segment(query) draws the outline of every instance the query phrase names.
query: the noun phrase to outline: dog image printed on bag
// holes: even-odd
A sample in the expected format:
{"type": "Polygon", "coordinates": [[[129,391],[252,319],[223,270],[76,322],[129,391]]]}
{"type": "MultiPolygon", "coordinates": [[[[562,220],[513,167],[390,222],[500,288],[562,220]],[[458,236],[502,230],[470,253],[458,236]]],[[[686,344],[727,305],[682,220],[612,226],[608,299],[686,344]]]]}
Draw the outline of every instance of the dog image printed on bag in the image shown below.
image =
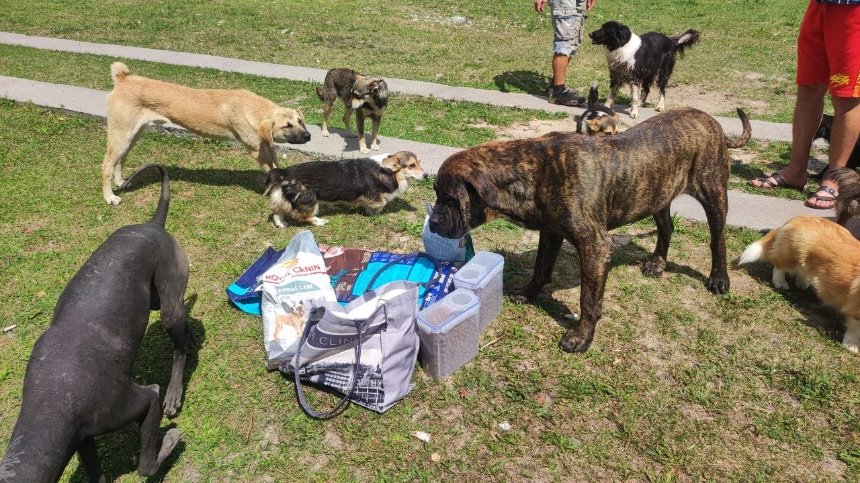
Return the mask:
{"type": "Polygon", "coordinates": [[[261,307],[263,322],[264,345],[267,355],[267,367],[274,370],[280,361],[290,358],[295,354],[308,312],[305,306],[307,301],[320,299],[336,303],[336,296],[328,276],[324,260],[310,231],[305,230],[297,234],[291,241],[278,261],[259,278],[259,290],[262,296],[261,307]]]}

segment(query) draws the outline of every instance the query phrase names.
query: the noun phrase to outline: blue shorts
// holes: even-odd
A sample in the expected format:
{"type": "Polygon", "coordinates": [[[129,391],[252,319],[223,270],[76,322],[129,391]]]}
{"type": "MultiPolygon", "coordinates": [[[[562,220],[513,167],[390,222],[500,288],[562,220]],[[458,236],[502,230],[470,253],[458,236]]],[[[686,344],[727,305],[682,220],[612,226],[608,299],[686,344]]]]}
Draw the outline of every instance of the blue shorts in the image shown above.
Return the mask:
{"type": "Polygon", "coordinates": [[[553,53],[570,56],[574,55],[581,42],[582,31],[584,26],[586,6],[586,0],[549,0],[552,13],[552,19],[554,32],[553,53]]]}

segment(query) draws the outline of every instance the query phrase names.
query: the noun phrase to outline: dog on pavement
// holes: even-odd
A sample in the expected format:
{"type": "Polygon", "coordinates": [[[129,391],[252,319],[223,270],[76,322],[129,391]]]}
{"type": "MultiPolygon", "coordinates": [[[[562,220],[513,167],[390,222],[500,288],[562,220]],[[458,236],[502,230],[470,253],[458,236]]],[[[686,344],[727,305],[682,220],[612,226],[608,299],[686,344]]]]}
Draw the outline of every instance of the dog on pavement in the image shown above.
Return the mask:
{"type": "Polygon", "coordinates": [[[616,113],[611,108],[599,103],[598,96],[598,87],[595,81],[591,85],[587,102],[587,107],[583,113],[576,118],[577,126],[576,132],[589,135],[613,135],[626,129],[622,124],[616,113]]]}
{"type": "Polygon", "coordinates": [[[270,170],[265,183],[264,194],[270,196],[270,208],[273,214],[273,223],[280,228],[286,227],[284,216],[291,222],[306,223],[321,226],[328,221],[317,217],[319,202],[338,203],[364,207],[368,215],[379,213],[387,204],[401,195],[408,187],[408,179],[426,179],[428,175],[422,168],[418,157],[412,152],[400,151],[379,161],[367,158],[336,161],[315,161],[293,165],[289,167],[270,170]]]}
{"type": "Polygon", "coordinates": [[[156,166],[162,173],[161,196],[155,214],[148,223],[123,227],[114,232],[91,256],[69,282],[59,298],[51,324],[34,345],[25,374],[21,409],[4,458],[0,464],[0,480],[14,482],[58,481],[71,456],[77,451],[90,481],[104,481],[94,437],[120,428],[133,421],[140,422],[141,449],[138,471],[143,476],[152,476],[180,441],[180,432],[174,428],[167,431],[159,446],[159,427],[162,416],[158,385],[140,386],[132,380],[132,368],[148,324],[150,310],[160,310],[162,322],[174,346],[171,378],[164,398],[164,415],[174,417],[182,401],[184,369],[187,351],[195,340],[186,322],[183,298],[188,278],[188,260],[176,240],[164,230],[169,201],[169,182],[165,169],[158,165],[145,165],[129,177],[129,181],[144,169],[156,166]]]}
{"type": "Polygon", "coordinates": [[[772,230],[760,240],[748,246],[738,260],[738,265],[759,261],[767,261],[773,265],[772,282],[776,289],[789,289],[785,274],[794,274],[798,288],[805,289],[811,286],[824,304],[837,310],[844,315],[846,328],[842,343],[845,348],[854,353],[860,353],[860,242],[845,228],[826,219],[808,216],[796,216],[779,228],[772,230]]]}
{"type": "Polygon", "coordinates": [[[107,97],[107,145],[102,167],[103,197],[108,204],[117,205],[122,200],[112,192],[111,179],[118,186],[123,185],[122,168],[128,153],[135,143],[142,128],[150,122],[160,124],[171,122],[179,125],[200,136],[219,139],[231,139],[242,142],[265,171],[277,166],[276,143],[304,144],[310,140],[310,134],[306,129],[302,112],[294,109],[282,107],[247,90],[195,89],[162,81],[131,75],[127,66],[119,61],[110,66],[114,87],[107,97]]]}
{"type": "Polygon", "coordinates": [[[586,351],[592,342],[596,324],[602,316],[602,301],[612,245],[608,230],[651,216],[656,222],[658,236],[655,251],[644,264],[643,271],[648,276],[660,276],[666,267],[666,257],[673,228],[669,204],[680,193],[690,194],[701,203],[707,216],[711,238],[712,269],[705,285],[711,292],[724,293],[729,290],[724,231],[728,206],[727,187],[730,165],[727,148],[743,146],[750,138],[750,122],[739,108],[738,112],[744,126],[744,136],[733,141],[726,138],[718,122],[704,112],[690,108],[679,108],[667,111],[621,133],[611,136],[585,136],[575,133],[552,133],[533,139],[490,142],[453,154],[442,163],[434,183],[437,198],[429,220],[429,230],[448,238],[459,238],[493,217],[501,216],[540,232],[539,241],[532,279],[525,287],[514,292],[514,300],[533,301],[549,281],[563,241],[568,240],[577,250],[581,269],[580,324],[566,332],[560,342],[561,349],[570,352],[586,351]]]}
{"type": "Polygon", "coordinates": [[[316,89],[319,98],[324,104],[323,112],[322,135],[329,136],[328,125],[328,120],[334,104],[337,99],[341,99],[345,107],[343,122],[348,135],[351,135],[351,117],[354,110],[356,115],[357,136],[359,144],[359,151],[363,154],[369,153],[364,134],[364,118],[370,118],[372,125],[370,149],[379,150],[378,135],[379,126],[388,102],[388,90],[386,82],[382,79],[366,76],[348,68],[336,68],[328,71],[324,80],[324,84],[316,89]]]}
{"type": "Polygon", "coordinates": [[[626,26],[615,21],[605,22],[599,29],[588,34],[593,44],[604,46],[610,74],[610,93],[604,105],[611,107],[621,86],[629,83],[631,87],[631,103],[630,118],[638,118],[638,109],[645,101],[655,80],[660,92],[660,97],[656,106],[656,111],[661,112],[665,110],[665,91],[674,68],[676,57],[683,55],[685,50],[698,42],[700,35],[698,31],[691,29],[672,38],[657,32],[649,32],[639,36],[635,34],[626,26]],[[642,92],[640,101],[640,88],[642,92]]]}

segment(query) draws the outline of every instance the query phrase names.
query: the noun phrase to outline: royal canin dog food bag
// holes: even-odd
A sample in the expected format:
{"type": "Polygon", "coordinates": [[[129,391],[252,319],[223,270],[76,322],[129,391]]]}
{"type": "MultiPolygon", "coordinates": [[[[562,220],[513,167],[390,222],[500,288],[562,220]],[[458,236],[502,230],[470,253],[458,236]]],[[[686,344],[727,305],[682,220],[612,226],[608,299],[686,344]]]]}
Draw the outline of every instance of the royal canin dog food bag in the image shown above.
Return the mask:
{"type": "Polygon", "coordinates": [[[266,351],[268,368],[276,369],[281,361],[292,359],[295,353],[309,315],[306,309],[306,301],[317,300],[337,302],[323,258],[311,232],[305,229],[295,235],[278,261],[259,277],[257,291],[261,291],[261,308],[263,323],[264,346],[266,351]]]}

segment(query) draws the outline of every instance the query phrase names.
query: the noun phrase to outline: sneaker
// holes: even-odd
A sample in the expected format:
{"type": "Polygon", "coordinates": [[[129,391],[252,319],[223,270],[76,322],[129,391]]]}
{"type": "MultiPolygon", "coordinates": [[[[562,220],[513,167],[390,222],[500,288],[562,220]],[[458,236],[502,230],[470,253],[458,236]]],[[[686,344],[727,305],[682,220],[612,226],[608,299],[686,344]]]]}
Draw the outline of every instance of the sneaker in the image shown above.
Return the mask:
{"type": "Polygon", "coordinates": [[[549,103],[574,107],[579,106],[585,103],[585,98],[579,95],[578,89],[565,88],[565,90],[556,95],[552,95],[552,91],[550,88],[550,96],[548,100],[549,103]]]}

